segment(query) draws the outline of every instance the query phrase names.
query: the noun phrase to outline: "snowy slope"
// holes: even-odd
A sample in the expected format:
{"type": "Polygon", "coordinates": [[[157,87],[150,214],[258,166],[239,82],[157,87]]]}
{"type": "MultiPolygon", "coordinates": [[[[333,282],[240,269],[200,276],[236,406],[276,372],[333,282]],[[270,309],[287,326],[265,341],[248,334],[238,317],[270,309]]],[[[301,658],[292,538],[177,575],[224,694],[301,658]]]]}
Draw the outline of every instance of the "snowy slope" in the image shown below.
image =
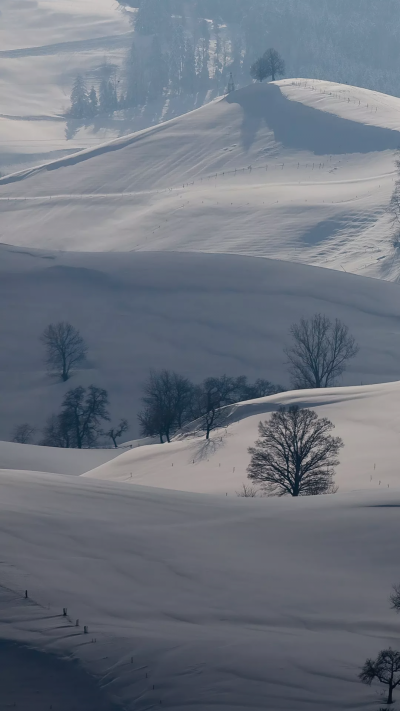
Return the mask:
{"type": "Polygon", "coordinates": [[[93,79],[104,61],[121,67],[132,40],[132,27],[128,15],[115,0],[0,0],[0,93],[1,97],[0,120],[0,173],[9,172],[41,160],[49,160],[61,154],[75,151],[119,135],[123,127],[115,126],[78,126],[72,130],[63,117],[69,106],[69,97],[76,75],[80,73],[93,79]]]}
{"type": "MultiPolygon", "coordinates": [[[[377,708],[377,689],[362,686],[356,678],[361,664],[385,646],[398,644],[396,620],[387,600],[393,583],[398,581],[398,524],[399,490],[321,497],[305,500],[244,500],[190,495],[52,475],[0,472],[0,512],[2,536],[2,589],[0,597],[0,636],[24,642],[49,653],[71,655],[83,661],[88,671],[97,675],[104,693],[127,711],[142,711],[154,707],[204,711],[212,709],[295,711],[372,710],[377,708]],[[68,607],[68,618],[62,619],[62,607],[68,607]],[[83,625],[89,625],[89,636],[83,636],[83,625]],[[23,590],[29,590],[29,601],[23,599],[23,590]]],[[[46,699],[55,707],[57,677],[46,674],[46,699]]],[[[28,709],[41,711],[40,697],[34,695],[28,709]]],[[[18,700],[24,684],[14,688],[18,700]]]]}
{"type": "Polygon", "coordinates": [[[247,450],[258,437],[258,423],[268,418],[268,414],[281,405],[297,404],[315,409],[319,416],[328,417],[336,425],[335,435],[342,436],[345,446],[339,457],[341,462],[335,481],[341,492],[400,488],[400,476],[397,465],[400,418],[398,406],[400,391],[400,383],[391,383],[383,385],[290,392],[236,406],[228,426],[214,433],[210,442],[206,442],[203,435],[174,441],[169,445],[152,445],[130,451],[84,475],[92,478],[194,492],[236,495],[248,481],[246,469],[250,460],[247,450]]]}
{"type": "Polygon", "coordinates": [[[0,180],[1,240],[6,243],[49,248],[90,251],[119,250],[226,252],[299,261],[389,279],[398,278],[398,261],[391,245],[388,207],[395,181],[394,152],[400,143],[399,99],[356,88],[313,82],[312,88],[304,79],[275,84],[252,85],[192,113],[109,144],[25,173],[0,180]]]}
{"type": "Polygon", "coordinates": [[[89,468],[96,467],[114,458],[120,454],[121,450],[110,449],[92,450],[85,450],[63,449],[37,446],[4,441],[0,441],[0,469],[9,469],[44,472],[73,475],[80,475],[86,472],[89,468]]]}
{"type": "Polygon", "coordinates": [[[397,285],[338,272],[282,262],[225,255],[151,253],[112,254],[57,253],[4,247],[0,247],[0,303],[8,305],[1,310],[0,323],[2,346],[0,353],[0,438],[8,440],[15,425],[28,421],[40,430],[49,415],[58,411],[67,388],[93,384],[108,389],[113,422],[125,416],[131,424],[129,439],[137,435],[136,415],[140,407],[141,389],[150,368],[171,368],[197,382],[212,375],[246,375],[251,379],[263,377],[288,387],[289,381],[283,348],[288,342],[289,327],[302,317],[321,312],[346,322],[360,345],[360,353],[350,366],[342,384],[376,383],[400,379],[399,301],[397,285]],[[39,338],[46,325],[66,319],[80,330],[88,345],[88,363],[65,385],[46,374],[43,348],[39,338]]]}

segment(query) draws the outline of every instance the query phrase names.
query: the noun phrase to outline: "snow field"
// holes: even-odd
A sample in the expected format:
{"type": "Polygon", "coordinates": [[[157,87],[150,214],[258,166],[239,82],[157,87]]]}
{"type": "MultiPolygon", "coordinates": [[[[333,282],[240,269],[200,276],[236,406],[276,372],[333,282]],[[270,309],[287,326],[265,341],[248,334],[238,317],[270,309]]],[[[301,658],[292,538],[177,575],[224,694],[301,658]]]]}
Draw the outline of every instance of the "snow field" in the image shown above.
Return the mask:
{"type": "Polygon", "coordinates": [[[376,709],[378,689],[363,687],[356,678],[361,663],[384,646],[397,644],[396,619],[387,602],[391,586],[398,578],[397,538],[399,490],[329,496],[300,500],[252,500],[184,494],[71,477],[4,471],[0,472],[3,584],[16,591],[13,601],[1,600],[0,635],[55,653],[73,654],[99,679],[104,691],[124,708],[141,711],[157,704],[172,709],[264,709],[285,710],[376,709]],[[29,614],[24,610],[23,589],[29,588],[29,614]],[[61,618],[63,606],[68,606],[68,620],[61,618]],[[89,638],[82,634],[83,624],[89,626],[89,638]]]}
{"type": "Polygon", "coordinates": [[[333,85],[333,96],[298,87],[295,83],[253,85],[191,113],[101,147],[0,181],[0,208],[2,212],[1,241],[24,246],[81,251],[188,251],[250,255],[297,261],[392,280],[398,279],[397,258],[392,246],[388,208],[396,177],[394,161],[400,135],[397,129],[399,100],[362,91],[363,101],[369,96],[379,107],[372,124],[357,102],[358,90],[346,86],[341,89],[354,97],[349,104],[335,95],[342,87],[333,85]]]}

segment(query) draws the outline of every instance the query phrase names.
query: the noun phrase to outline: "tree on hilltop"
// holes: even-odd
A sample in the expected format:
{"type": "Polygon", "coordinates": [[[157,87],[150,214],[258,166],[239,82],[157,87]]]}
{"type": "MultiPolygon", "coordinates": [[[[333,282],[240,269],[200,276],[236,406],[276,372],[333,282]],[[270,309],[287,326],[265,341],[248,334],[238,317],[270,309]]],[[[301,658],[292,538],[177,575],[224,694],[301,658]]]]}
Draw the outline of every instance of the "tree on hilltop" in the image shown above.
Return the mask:
{"type": "Polygon", "coordinates": [[[254,62],[250,69],[250,73],[253,79],[261,82],[270,77],[275,81],[276,77],[285,74],[285,62],[279,53],[274,49],[270,49],[265,52],[263,56],[254,62]]]}
{"type": "Polygon", "coordinates": [[[277,50],[272,48],[265,51],[264,58],[268,64],[269,68],[270,74],[272,81],[275,81],[277,76],[283,76],[285,73],[285,63],[283,59],[277,50]]]}
{"type": "Polygon", "coordinates": [[[335,491],[333,481],[335,467],[339,465],[338,454],[343,445],[341,438],[331,436],[330,432],[334,429],[334,425],[327,418],[319,418],[314,411],[292,406],[287,409],[283,407],[273,413],[270,420],[259,424],[259,437],[254,446],[248,450],[251,455],[251,461],[248,468],[248,477],[254,483],[261,484],[268,495],[277,496],[290,495],[294,497],[332,493],[335,491]]]}

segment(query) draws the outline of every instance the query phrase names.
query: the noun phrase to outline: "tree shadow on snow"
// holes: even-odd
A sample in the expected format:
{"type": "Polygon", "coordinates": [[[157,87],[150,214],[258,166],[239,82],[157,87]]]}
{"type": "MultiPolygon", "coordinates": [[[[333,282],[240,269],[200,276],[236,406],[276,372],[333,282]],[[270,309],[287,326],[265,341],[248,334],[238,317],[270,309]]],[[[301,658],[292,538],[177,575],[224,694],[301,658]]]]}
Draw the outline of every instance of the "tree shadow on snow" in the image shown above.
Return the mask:
{"type": "Polygon", "coordinates": [[[209,440],[203,439],[194,446],[193,451],[193,462],[196,464],[209,459],[216,454],[219,450],[225,446],[228,435],[227,429],[222,432],[211,436],[209,440]]]}
{"type": "Polygon", "coordinates": [[[400,133],[393,130],[367,125],[338,117],[291,100],[285,97],[278,86],[274,84],[255,84],[232,93],[226,99],[227,103],[240,105],[243,110],[243,120],[241,132],[242,146],[248,151],[253,144],[260,129],[265,125],[274,132],[275,140],[286,147],[302,151],[310,151],[317,155],[339,155],[349,153],[365,153],[388,150],[396,150],[400,144],[400,133]]]}

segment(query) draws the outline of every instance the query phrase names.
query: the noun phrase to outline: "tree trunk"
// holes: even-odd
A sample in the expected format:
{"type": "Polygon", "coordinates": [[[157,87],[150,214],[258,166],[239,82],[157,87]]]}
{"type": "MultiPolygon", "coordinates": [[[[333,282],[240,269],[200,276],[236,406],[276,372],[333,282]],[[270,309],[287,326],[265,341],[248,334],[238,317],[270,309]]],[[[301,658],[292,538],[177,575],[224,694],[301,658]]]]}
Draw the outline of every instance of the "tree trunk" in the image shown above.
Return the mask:
{"type": "Polygon", "coordinates": [[[393,704],[393,688],[392,684],[389,685],[389,689],[388,696],[387,705],[389,705],[393,704]]]}

